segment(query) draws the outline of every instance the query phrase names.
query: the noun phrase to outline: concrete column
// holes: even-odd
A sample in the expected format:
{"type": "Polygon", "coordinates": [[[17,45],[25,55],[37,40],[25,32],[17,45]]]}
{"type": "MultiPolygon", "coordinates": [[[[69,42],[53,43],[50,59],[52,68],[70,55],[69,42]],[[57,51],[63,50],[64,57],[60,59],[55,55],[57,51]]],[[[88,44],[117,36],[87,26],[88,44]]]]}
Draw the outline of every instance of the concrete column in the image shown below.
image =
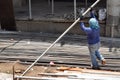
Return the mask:
{"type": "Polygon", "coordinates": [[[14,31],[16,30],[16,24],[14,14],[13,4],[12,0],[0,0],[0,17],[1,29],[5,30],[14,31]]]}
{"type": "Polygon", "coordinates": [[[116,37],[120,37],[120,0],[107,0],[107,21],[106,32],[106,36],[116,37]]]}

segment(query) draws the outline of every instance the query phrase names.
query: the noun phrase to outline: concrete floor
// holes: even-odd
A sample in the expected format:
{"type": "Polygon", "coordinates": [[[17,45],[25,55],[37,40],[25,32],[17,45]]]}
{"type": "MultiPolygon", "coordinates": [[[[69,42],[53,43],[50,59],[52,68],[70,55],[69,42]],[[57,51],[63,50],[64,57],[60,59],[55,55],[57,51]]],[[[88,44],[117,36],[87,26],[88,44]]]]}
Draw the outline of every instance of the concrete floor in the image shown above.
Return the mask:
{"type": "MultiPolygon", "coordinates": [[[[13,32],[9,32],[1,31],[0,34],[0,60],[18,60],[18,59],[22,61],[23,60],[33,61],[37,59],[37,57],[41,55],[46,49],[47,48],[57,39],[55,38],[59,36],[57,35],[52,34],[34,33],[29,33],[13,32]]],[[[76,39],[75,35],[71,36],[72,37],[64,36],[67,38],[61,39],[65,41],[65,46],[64,44],[61,48],[60,42],[58,43],[43,56],[42,59],[39,60],[39,64],[41,61],[42,63],[47,62],[53,61],[56,64],[64,65],[77,66],[81,68],[90,68],[90,64],[91,64],[88,50],[86,42],[86,38],[83,36],[82,35],[81,39],[79,35],[79,39],[80,40],[76,39]]],[[[109,38],[105,38],[104,40],[102,37],[102,42],[104,42],[101,47],[100,51],[106,59],[107,60],[107,64],[103,66],[100,63],[101,69],[102,69],[106,71],[107,70],[118,72],[120,71],[120,48],[116,48],[118,49],[116,51],[114,47],[113,49],[113,52],[109,52],[108,43],[106,46],[105,42],[108,42],[105,40],[109,40],[109,38]]],[[[5,76],[8,76],[8,78],[6,77],[8,79],[4,79],[5,80],[10,80],[11,75],[7,75],[2,73],[0,75],[4,75],[2,76],[0,76],[0,79],[3,80],[3,79],[5,76]]],[[[82,74],[77,77],[82,77],[84,78],[86,74],[82,74]]],[[[107,78],[104,80],[112,80],[113,78],[107,78]]],[[[113,39],[115,40],[119,42],[120,40],[118,39],[113,39]]],[[[117,79],[119,80],[119,77],[114,78],[117,79]]],[[[98,76],[97,76],[96,78],[101,78],[98,76]]],[[[92,76],[94,75],[89,74],[92,76]]],[[[94,80],[93,78],[92,80],[94,80]]],[[[96,79],[98,80],[100,79],[96,79]]]]}
{"type": "MultiPolygon", "coordinates": [[[[1,52],[0,57],[1,60],[6,58],[7,59],[9,60],[14,59],[12,60],[20,59],[20,60],[24,59],[28,59],[28,61],[33,61],[39,56],[55,41],[58,36],[59,35],[48,34],[34,33],[33,34],[29,33],[23,33],[5,32],[0,34],[0,48],[1,52]]],[[[46,54],[40,61],[41,62],[46,62],[53,61],[57,63],[61,63],[66,64],[68,63],[72,65],[76,65],[82,67],[90,68],[90,64],[91,64],[90,60],[89,53],[87,46],[86,38],[84,37],[80,37],[82,38],[75,39],[75,38],[74,34],[70,39],[70,36],[63,39],[52,48],[46,54]],[[65,44],[62,48],[60,43],[62,40],[65,41],[65,44]]],[[[104,66],[103,66],[100,64],[103,69],[108,69],[118,71],[120,71],[120,49],[119,45],[117,46],[113,46],[112,51],[113,52],[109,52],[109,39],[106,39],[105,40],[102,38],[103,42],[101,47],[100,50],[101,54],[106,58],[107,62],[108,63],[104,66]],[[108,42],[106,41],[108,40],[108,42]]],[[[117,44],[119,44],[120,39],[116,39],[117,44]]]]}

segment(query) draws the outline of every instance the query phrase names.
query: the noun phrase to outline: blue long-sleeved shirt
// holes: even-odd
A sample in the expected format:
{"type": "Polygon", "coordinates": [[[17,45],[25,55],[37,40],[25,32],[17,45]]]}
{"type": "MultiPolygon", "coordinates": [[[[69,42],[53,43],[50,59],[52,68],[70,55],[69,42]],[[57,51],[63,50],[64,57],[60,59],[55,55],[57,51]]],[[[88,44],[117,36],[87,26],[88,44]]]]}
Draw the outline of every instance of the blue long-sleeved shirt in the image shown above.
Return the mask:
{"type": "MultiPolygon", "coordinates": [[[[85,27],[84,23],[82,22],[80,22],[80,26],[83,31],[87,34],[88,44],[95,44],[99,42],[100,40],[100,29],[99,26],[96,30],[96,28],[89,27],[85,27]]],[[[91,13],[91,17],[96,19],[93,13],[91,13]]]]}

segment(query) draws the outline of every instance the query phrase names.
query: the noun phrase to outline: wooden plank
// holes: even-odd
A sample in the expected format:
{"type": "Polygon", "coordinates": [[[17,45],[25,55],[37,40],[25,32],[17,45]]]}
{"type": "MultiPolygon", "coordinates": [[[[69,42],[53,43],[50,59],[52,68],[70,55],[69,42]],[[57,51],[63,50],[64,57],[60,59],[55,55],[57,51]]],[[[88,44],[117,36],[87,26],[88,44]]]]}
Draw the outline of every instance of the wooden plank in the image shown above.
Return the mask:
{"type": "Polygon", "coordinates": [[[78,77],[74,74],[70,74],[62,73],[39,73],[38,75],[46,76],[50,76],[63,77],[67,77],[71,76],[74,77],[78,77]]]}
{"type": "Polygon", "coordinates": [[[23,79],[29,79],[42,80],[77,80],[79,79],[74,79],[62,78],[58,77],[60,78],[55,78],[49,77],[51,78],[45,77],[36,77],[24,76],[16,76],[16,78],[23,79]]]}

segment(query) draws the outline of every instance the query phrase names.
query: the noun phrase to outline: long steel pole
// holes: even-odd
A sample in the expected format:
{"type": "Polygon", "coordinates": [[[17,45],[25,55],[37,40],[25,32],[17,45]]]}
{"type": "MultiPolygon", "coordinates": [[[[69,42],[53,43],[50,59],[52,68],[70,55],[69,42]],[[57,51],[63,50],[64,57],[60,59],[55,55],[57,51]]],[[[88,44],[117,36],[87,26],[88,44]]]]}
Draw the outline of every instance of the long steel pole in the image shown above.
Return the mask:
{"type": "MultiPolygon", "coordinates": [[[[42,54],[43,55],[41,55],[31,64],[21,76],[24,76],[26,73],[27,72],[36,64],[34,63],[38,63],[37,62],[40,58],[46,54],[46,52],[56,44],[67,32],[79,21],[80,21],[80,18],[78,18],[66,31],[62,34],[60,35],[62,36],[57,37],[59,38],[55,40],[57,41],[53,42],[54,43],[50,45],[42,54]]],[[[89,7],[82,15],[83,17],[88,11],[89,13],[90,9],[94,7],[100,0],[97,0],[94,4],[89,7]]]]}

